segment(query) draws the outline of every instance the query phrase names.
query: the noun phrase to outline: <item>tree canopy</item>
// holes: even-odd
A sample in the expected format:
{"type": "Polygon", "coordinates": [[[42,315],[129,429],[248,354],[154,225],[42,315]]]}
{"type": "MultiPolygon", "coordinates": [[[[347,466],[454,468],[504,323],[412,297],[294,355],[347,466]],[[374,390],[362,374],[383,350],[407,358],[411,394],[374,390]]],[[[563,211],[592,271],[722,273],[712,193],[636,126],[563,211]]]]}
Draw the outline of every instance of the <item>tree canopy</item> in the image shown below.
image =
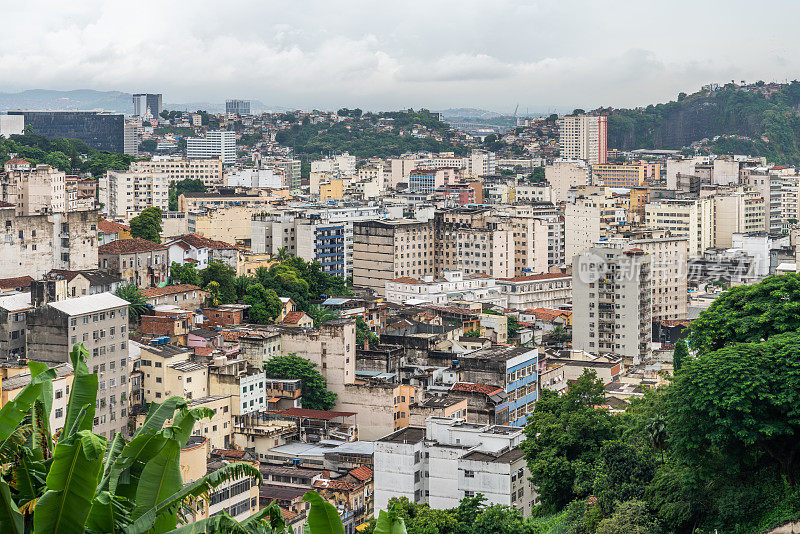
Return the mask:
{"type": "Polygon", "coordinates": [[[131,236],[137,238],[142,238],[157,243],[161,242],[160,234],[162,230],[162,210],[157,207],[148,207],[139,214],[130,220],[131,236]]]}
{"type": "Polygon", "coordinates": [[[317,368],[316,364],[295,354],[276,356],[264,363],[264,370],[268,378],[293,379],[302,379],[302,408],[321,410],[330,410],[336,405],[336,394],[327,390],[327,382],[317,368]]]}

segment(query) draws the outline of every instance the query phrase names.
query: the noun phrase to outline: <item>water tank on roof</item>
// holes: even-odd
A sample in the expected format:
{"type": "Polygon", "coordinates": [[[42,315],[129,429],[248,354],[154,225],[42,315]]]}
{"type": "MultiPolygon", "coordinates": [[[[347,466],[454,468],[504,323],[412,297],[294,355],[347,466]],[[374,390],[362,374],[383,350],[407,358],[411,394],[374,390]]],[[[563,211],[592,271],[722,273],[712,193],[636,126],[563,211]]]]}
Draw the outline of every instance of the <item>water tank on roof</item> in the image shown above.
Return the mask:
{"type": "Polygon", "coordinates": [[[299,467],[301,464],[301,459],[299,458],[294,458],[292,461],[293,465],[297,467],[299,467]]]}
{"type": "Polygon", "coordinates": [[[458,367],[459,363],[459,360],[457,359],[453,359],[452,362],[452,367],[458,367]]]}

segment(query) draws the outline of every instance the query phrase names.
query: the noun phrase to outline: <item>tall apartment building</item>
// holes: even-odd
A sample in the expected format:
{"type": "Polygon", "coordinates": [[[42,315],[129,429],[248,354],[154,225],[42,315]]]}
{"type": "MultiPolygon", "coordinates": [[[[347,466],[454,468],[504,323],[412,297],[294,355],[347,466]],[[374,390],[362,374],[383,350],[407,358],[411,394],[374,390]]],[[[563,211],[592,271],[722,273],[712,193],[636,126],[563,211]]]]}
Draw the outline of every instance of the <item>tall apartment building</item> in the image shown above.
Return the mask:
{"type": "Polygon", "coordinates": [[[134,172],[152,173],[166,175],[168,184],[173,181],[180,181],[186,179],[201,180],[206,187],[216,187],[223,184],[223,163],[220,158],[202,159],[193,159],[177,158],[169,156],[155,156],[149,161],[136,161],[131,164],[130,170],[134,172]]]}
{"type": "Polygon", "coordinates": [[[557,159],[550,165],[545,166],[545,177],[551,188],[551,201],[554,203],[566,202],[568,199],[568,191],[572,188],[590,185],[590,168],[583,160],[577,160],[557,159]]]}
{"type": "Polygon", "coordinates": [[[128,120],[124,122],[123,133],[123,153],[137,157],[139,154],[139,147],[141,135],[141,123],[134,121],[128,120]]]}
{"type": "Polygon", "coordinates": [[[785,179],[783,175],[768,168],[764,167],[760,168],[746,169],[741,175],[741,180],[743,185],[756,192],[764,199],[764,226],[763,231],[776,234],[781,232],[782,225],[781,214],[781,204],[782,190],[785,179]]]}
{"type": "Polygon", "coordinates": [[[467,161],[467,173],[473,176],[479,176],[494,175],[496,171],[496,162],[495,153],[487,150],[473,149],[470,154],[467,161]]]}
{"type": "Polygon", "coordinates": [[[573,263],[573,348],[596,354],[612,354],[620,356],[630,365],[635,365],[649,358],[652,326],[651,257],[638,248],[622,249],[606,247],[596,247],[575,256],[573,263]]]}
{"type": "Polygon", "coordinates": [[[572,115],[558,118],[559,136],[559,149],[561,158],[578,159],[585,160],[589,165],[604,164],[607,160],[607,116],[572,115]]]}
{"type": "Polygon", "coordinates": [[[151,94],[141,93],[139,94],[134,94],[132,98],[133,101],[134,111],[133,115],[137,117],[143,117],[149,112],[152,117],[157,119],[163,110],[162,98],[162,94],[151,94]]]}
{"type": "Polygon", "coordinates": [[[92,210],[42,215],[18,216],[14,205],[0,205],[0,227],[4,228],[5,239],[0,240],[0,278],[15,277],[23,274],[38,278],[53,269],[74,270],[97,269],[98,247],[98,210],[92,210]]]}
{"type": "Polygon", "coordinates": [[[226,100],[226,114],[230,114],[237,115],[241,116],[250,115],[251,111],[251,102],[248,100],[234,99],[226,100]]]}
{"type": "Polygon", "coordinates": [[[129,390],[128,330],[128,302],[110,293],[102,293],[52,302],[43,301],[43,292],[37,296],[37,291],[32,291],[33,310],[27,312],[27,333],[28,358],[32,360],[68,362],[70,349],[77,343],[83,343],[90,354],[87,364],[91,372],[98,375],[98,392],[94,420],[94,432],[111,439],[116,432],[127,434],[128,417],[127,410],[129,390]]]}
{"type": "Polygon", "coordinates": [[[800,221],[800,176],[794,175],[792,176],[785,176],[781,190],[781,219],[784,231],[788,232],[789,226],[791,225],[790,221],[800,221]]]}
{"type": "Polygon", "coordinates": [[[110,170],[99,179],[99,201],[104,205],[103,210],[109,218],[123,218],[127,220],[135,216],[148,207],[157,207],[167,212],[169,205],[169,179],[166,174],[143,171],[118,171],[110,170]]]}
{"type": "Polygon", "coordinates": [[[721,248],[733,248],[733,233],[748,233],[763,232],[765,228],[765,201],[758,192],[752,191],[750,192],[736,192],[731,194],[714,196],[715,228],[715,246],[721,248]]]}
{"type": "Polygon", "coordinates": [[[565,246],[565,255],[567,263],[576,255],[590,248],[599,240],[607,236],[615,226],[622,222],[618,215],[618,210],[615,199],[604,189],[599,189],[593,192],[587,191],[587,194],[580,194],[574,202],[566,205],[564,220],[565,246]]]}
{"type": "Polygon", "coordinates": [[[32,129],[34,133],[53,139],[58,138],[78,139],[86,143],[91,147],[100,150],[118,153],[124,153],[124,116],[120,114],[111,114],[103,112],[87,111],[9,111],[8,115],[24,116],[24,125],[32,129]]]}
{"type": "Polygon", "coordinates": [[[66,213],[68,208],[66,174],[62,171],[48,165],[42,164],[32,167],[27,161],[15,158],[6,162],[5,168],[6,173],[0,175],[0,200],[16,205],[17,216],[43,215],[54,213],[66,213]]]}
{"type": "Polygon", "coordinates": [[[294,159],[287,159],[283,160],[277,159],[267,161],[266,163],[283,172],[284,178],[284,183],[283,185],[292,189],[296,189],[301,187],[301,161],[294,159]]]}
{"type": "Polygon", "coordinates": [[[683,320],[687,318],[687,275],[688,271],[687,238],[662,235],[667,232],[653,232],[652,235],[633,239],[618,237],[613,237],[598,245],[626,249],[640,249],[651,258],[652,320],[683,320]]]}
{"type": "Polygon", "coordinates": [[[489,504],[499,504],[516,507],[526,518],[531,514],[536,496],[520,445],[524,437],[524,429],[502,426],[471,424],[459,418],[428,417],[425,427],[406,427],[374,442],[374,459],[375,509],[385,509],[392,497],[405,497],[412,502],[429,504],[432,508],[441,509],[456,507],[461,499],[483,494],[489,504]]]}
{"type": "Polygon", "coordinates": [[[187,138],[187,146],[186,153],[188,159],[208,159],[221,158],[225,165],[233,165],[236,161],[236,134],[232,131],[226,131],[217,130],[213,131],[209,131],[204,138],[194,137],[187,138]]]}
{"type": "Polygon", "coordinates": [[[649,229],[669,230],[672,235],[688,237],[688,257],[701,257],[706,249],[716,246],[715,237],[716,237],[714,199],[706,198],[683,200],[673,200],[667,199],[648,203],[645,207],[645,224],[649,229]]]}
{"type": "Polygon", "coordinates": [[[358,221],[353,224],[353,282],[355,286],[371,288],[380,295],[384,295],[386,282],[402,277],[418,278],[434,275],[434,225],[431,221],[404,220],[368,221],[358,221]]]}
{"type": "Polygon", "coordinates": [[[483,273],[496,278],[514,277],[516,261],[515,229],[511,218],[500,215],[488,208],[452,208],[435,212],[434,220],[435,266],[437,274],[443,270],[459,270],[466,274],[483,273]]]}

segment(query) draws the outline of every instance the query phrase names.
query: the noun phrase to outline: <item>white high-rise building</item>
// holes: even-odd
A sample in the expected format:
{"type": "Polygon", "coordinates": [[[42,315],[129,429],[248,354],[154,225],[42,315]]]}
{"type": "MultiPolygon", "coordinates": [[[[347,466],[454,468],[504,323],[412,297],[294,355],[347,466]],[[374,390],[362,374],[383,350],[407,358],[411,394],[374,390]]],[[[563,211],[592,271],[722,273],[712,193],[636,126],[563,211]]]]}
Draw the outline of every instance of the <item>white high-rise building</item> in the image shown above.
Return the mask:
{"type": "Polygon", "coordinates": [[[628,365],[636,365],[649,358],[652,324],[651,256],[636,247],[625,249],[606,247],[596,247],[573,257],[573,348],[596,354],[611,354],[621,356],[628,365]]]}
{"type": "Polygon", "coordinates": [[[467,169],[468,173],[474,176],[494,175],[496,169],[495,160],[495,153],[490,151],[477,149],[472,151],[467,161],[468,167],[467,169]]]}
{"type": "Polygon", "coordinates": [[[0,114],[0,137],[10,138],[11,135],[22,135],[24,132],[24,115],[16,115],[0,114]]]}
{"type": "Polygon", "coordinates": [[[559,134],[559,146],[561,158],[580,159],[585,160],[590,166],[607,162],[607,116],[572,115],[558,118],[559,134]]]}
{"type": "Polygon", "coordinates": [[[107,216],[113,218],[121,217],[127,220],[149,207],[159,207],[164,211],[168,211],[169,199],[169,179],[168,174],[148,172],[118,171],[109,170],[99,181],[99,199],[107,216]]]}
{"type": "Polygon", "coordinates": [[[661,201],[648,203],[645,207],[646,226],[651,229],[668,230],[675,236],[684,236],[688,238],[688,257],[695,257],[702,256],[705,250],[716,246],[715,215],[715,202],[713,198],[706,197],[697,199],[679,200],[666,199],[661,201]]]}
{"type": "Polygon", "coordinates": [[[233,165],[236,161],[236,134],[232,131],[226,131],[216,130],[208,132],[205,138],[187,138],[187,158],[192,159],[206,159],[221,158],[225,165],[233,165]]]}

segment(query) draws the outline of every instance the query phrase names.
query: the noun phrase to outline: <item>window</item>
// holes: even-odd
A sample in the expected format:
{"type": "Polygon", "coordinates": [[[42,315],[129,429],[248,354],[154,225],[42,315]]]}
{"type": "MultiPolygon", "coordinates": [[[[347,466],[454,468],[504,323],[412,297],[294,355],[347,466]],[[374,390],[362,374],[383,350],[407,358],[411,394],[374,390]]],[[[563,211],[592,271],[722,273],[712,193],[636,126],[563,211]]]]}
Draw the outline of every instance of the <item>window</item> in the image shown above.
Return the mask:
{"type": "Polygon", "coordinates": [[[55,411],[55,418],[58,419],[62,418],[63,416],[63,408],[57,408],[55,411]]]}
{"type": "Polygon", "coordinates": [[[54,397],[55,399],[59,399],[63,398],[63,389],[56,389],[54,393],[54,397]]]}
{"type": "Polygon", "coordinates": [[[474,478],[475,474],[474,471],[468,470],[464,470],[464,477],[467,478],[474,478]]]}

